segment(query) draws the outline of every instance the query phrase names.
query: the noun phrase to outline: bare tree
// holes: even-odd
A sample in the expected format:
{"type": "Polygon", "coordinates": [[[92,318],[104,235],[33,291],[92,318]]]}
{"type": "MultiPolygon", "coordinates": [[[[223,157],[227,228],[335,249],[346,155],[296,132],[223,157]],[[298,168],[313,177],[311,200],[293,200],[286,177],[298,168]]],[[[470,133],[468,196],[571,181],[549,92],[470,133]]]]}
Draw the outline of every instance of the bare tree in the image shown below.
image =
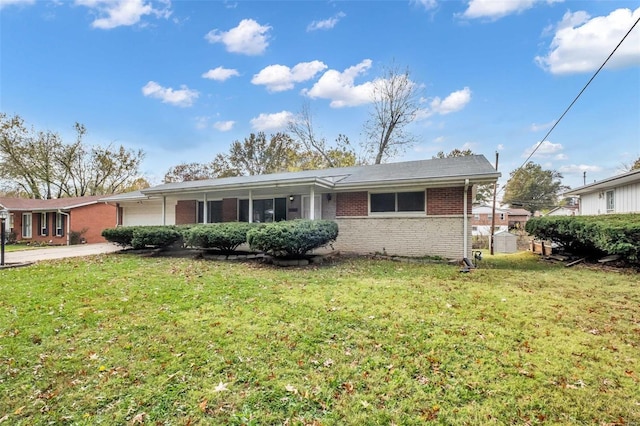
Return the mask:
{"type": "Polygon", "coordinates": [[[365,144],[366,152],[375,159],[374,163],[379,164],[388,158],[396,155],[403,151],[415,142],[414,137],[406,131],[406,127],[414,120],[419,109],[419,87],[411,80],[409,69],[402,71],[393,63],[391,66],[385,69],[383,76],[373,82],[373,91],[372,96],[373,108],[364,127],[364,132],[367,138],[365,144]]]}

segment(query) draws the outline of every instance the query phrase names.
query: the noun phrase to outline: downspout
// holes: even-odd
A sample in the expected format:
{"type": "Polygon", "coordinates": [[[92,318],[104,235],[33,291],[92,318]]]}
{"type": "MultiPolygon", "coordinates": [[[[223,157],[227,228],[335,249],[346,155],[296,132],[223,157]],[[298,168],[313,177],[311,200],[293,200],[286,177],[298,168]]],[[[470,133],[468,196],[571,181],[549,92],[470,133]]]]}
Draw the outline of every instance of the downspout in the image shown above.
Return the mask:
{"type": "Polygon", "coordinates": [[[65,212],[63,212],[60,210],[56,211],[60,214],[65,215],[67,218],[67,225],[66,236],[67,244],[65,245],[69,246],[70,244],[70,214],[65,212]]]}
{"type": "Polygon", "coordinates": [[[468,196],[469,180],[468,177],[465,181],[464,185],[463,216],[463,248],[464,252],[463,255],[463,259],[467,260],[468,250],[468,220],[467,216],[468,204],[468,200],[467,202],[468,196]]]}

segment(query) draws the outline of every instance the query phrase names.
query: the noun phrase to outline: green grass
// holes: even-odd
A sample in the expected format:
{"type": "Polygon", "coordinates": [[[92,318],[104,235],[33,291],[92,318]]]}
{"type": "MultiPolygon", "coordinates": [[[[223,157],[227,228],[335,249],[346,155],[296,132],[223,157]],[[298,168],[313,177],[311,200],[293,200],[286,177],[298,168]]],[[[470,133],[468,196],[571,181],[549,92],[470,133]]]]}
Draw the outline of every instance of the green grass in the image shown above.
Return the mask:
{"type": "Polygon", "coordinates": [[[284,270],[257,264],[145,258],[122,254],[42,263],[30,267],[0,271],[0,422],[13,425],[82,424],[228,424],[417,425],[430,421],[441,424],[640,424],[640,294],[637,273],[596,271],[582,266],[571,268],[541,263],[531,254],[485,257],[480,269],[463,275],[457,266],[346,259],[321,267],[284,270]]]}
{"type": "Polygon", "coordinates": [[[40,248],[46,248],[50,246],[28,246],[24,244],[6,244],[5,247],[5,252],[10,252],[28,250],[40,248]]]}

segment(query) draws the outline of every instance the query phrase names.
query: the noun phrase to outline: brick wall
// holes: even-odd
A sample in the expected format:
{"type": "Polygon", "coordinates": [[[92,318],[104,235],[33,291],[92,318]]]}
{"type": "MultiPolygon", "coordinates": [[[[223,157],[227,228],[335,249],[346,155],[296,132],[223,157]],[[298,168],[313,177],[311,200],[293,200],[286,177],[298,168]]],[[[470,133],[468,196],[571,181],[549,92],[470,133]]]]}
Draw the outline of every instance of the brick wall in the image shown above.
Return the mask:
{"type": "Polygon", "coordinates": [[[175,207],[175,225],[186,224],[192,224],[196,223],[197,219],[196,200],[178,200],[175,207]]]}
{"type": "MultiPolygon", "coordinates": [[[[363,254],[385,252],[389,255],[416,256],[440,256],[453,259],[463,259],[463,220],[461,215],[457,217],[411,218],[356,218],[340,217],[336,219],[339,227],[339,236],[333,247],[338,250],[363,254]]],[[[471,257],[471,226],[468,226],[468,250],[467,257],[471,257]]]]}
{"type": "Polygon", "coordinates": [[[361,192],[337,193],[335,197],[336,207],[336,217],[359,216],[368,216],[368,193],[364,191],[361,192]]]}
{"type": "MultiPolygon", "coordinates": [[[[101,234],[104,229],[111,228],[116,226],[116,214],[117,210],[115,206],[101,203],[76,208],[71,211],[70,224],[71,222],[71,231],[81,232],[86,228],[86,232],[81,236],[85,238],[87,243],[93,243],[106,242],[101,234]]],[[[63,215],[63,219],[66,223],[67,218],[63,215]]],[[[66,234],[63,241],[66,245],[66,234]]],[[[54,213],[52,218],[55,222],[55,215],[54,213]]],[[[70,231],[65,229],[65,233],[70,231]]],[[[53,229],[55,233],[55,228],[51,228],[53,229]]]]}
{"type": "Polygon", "coordinates": [[[222,222],[234,222],[238,220],[238,214],[237,209],[238,205],[237,198],[226,198],[222,200],[222,222]]]}
{"type": "MultiPolygon", "coordinates": [[[[450,187],[448,188],[431,188],[427,189],[427,215],[461,215],[463,211],[463,206],[464,202],[463,197],[464,191],[464,187],[450,187]]],[[[469,188],[467,196],[467,210],[468,214],[472,214],[472,192],[469,188]]]]}

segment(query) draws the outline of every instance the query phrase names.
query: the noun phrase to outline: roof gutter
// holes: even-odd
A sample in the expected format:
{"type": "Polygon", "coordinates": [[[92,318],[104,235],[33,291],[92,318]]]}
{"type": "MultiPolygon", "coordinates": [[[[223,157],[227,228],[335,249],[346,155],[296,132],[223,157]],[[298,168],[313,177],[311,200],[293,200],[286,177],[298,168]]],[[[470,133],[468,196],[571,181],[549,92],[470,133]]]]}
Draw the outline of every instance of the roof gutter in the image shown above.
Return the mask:
{"type": "Polygon", "coordinates": [[[318,178],[300,180],[279,180],[251,183],[216,185],[203,185],[192,187],[188,187],[164,189],[152,189],[140,190],[145,195],[164,195],[176,193],[185,194],[192,193],[237,190],[248,190],[266,188],[285,188],[301,186],[315,185],[327,189],[333,189],[335,185],[329,180],[318,178]]]}

